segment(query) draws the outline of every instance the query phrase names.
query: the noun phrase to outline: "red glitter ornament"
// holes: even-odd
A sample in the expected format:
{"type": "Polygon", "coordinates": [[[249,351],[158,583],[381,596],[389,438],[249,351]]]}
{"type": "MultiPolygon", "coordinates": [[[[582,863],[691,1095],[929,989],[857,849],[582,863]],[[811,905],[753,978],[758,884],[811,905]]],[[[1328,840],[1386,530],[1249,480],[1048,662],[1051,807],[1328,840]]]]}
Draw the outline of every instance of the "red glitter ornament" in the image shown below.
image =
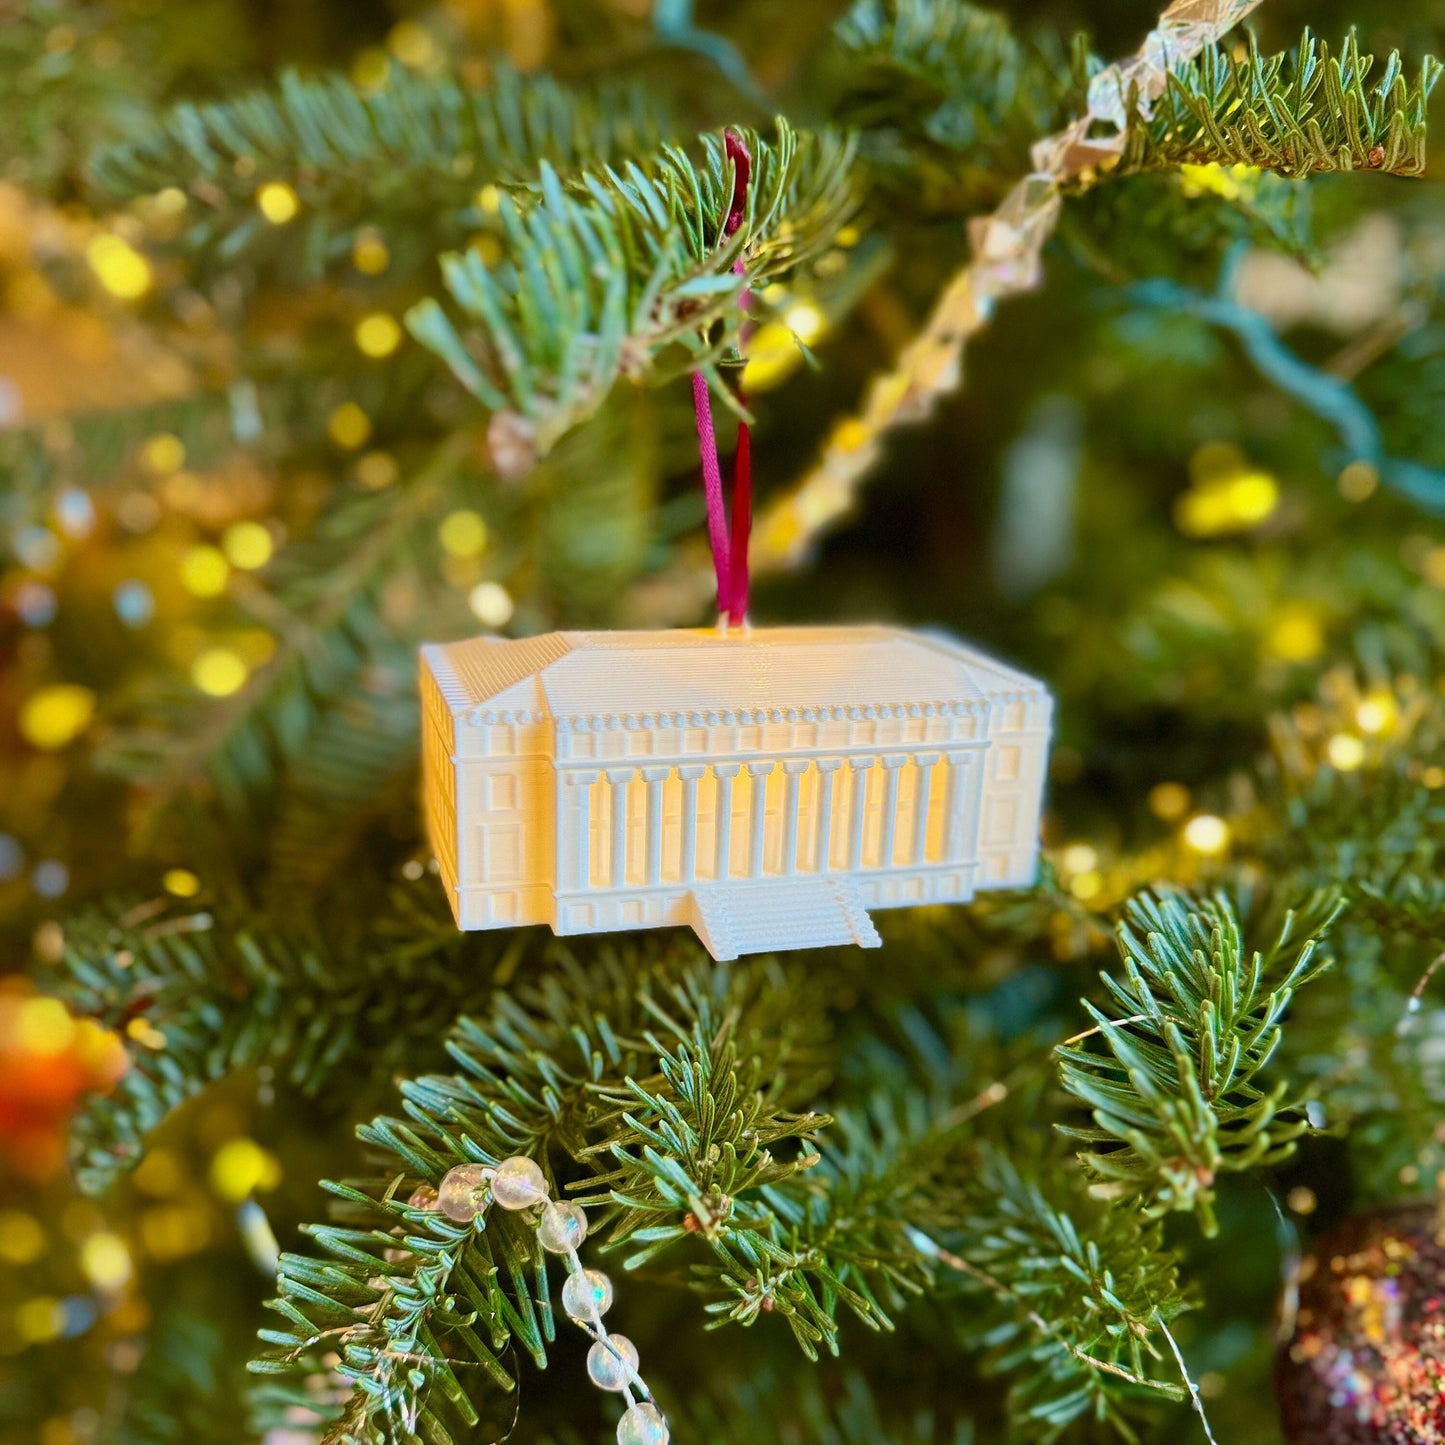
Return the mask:
{"type": "Polygon", "coordinates": [[[1300,1268],[1298,1308],[1292,1336],[1276,1356],[1276,1387],[1286,1436],[1291,1445],[1445,1445],[1445,1214],[1437,1204],[1418,1204],[1356,1216],[1322,1240],[1300,1268]]]}

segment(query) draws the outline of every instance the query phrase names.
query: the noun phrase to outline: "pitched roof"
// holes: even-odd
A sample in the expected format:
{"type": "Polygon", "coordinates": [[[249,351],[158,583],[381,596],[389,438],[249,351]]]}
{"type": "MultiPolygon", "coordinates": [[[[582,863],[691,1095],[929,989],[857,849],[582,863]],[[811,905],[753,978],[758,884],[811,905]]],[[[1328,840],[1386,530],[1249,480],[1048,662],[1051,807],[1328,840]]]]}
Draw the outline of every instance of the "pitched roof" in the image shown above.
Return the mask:
{"type": "Polygon", "coordinates": [[[724,634],[712,629],[618,632],[565,632],[513,641],[481,638],[424,649],[453,715],[484,707],[489,711],[541,711],[558,718],[608,720],[626,716],[707,713],[752,714],[791,708],[833,713],[843,708],[976,705],[987,699],[1038,695],[1042,685],[944,636],[879,626],[770,628],[724,634]]]}

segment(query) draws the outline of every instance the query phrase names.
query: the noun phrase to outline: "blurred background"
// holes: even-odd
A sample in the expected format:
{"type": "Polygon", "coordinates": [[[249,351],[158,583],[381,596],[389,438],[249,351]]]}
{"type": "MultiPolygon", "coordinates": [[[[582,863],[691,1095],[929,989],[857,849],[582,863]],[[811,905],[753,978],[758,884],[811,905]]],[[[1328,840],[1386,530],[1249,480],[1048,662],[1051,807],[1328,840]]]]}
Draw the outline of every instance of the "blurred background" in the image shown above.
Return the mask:
{"type": "MultiPolygon", "coordinates": [[[[399,889],[436,926],[415,805],[414,647],[422,640],[581,625],[694,625],[710,618],[688,387],[627,388],[520,483],[498,474],[478,411],[400,324],[405,307],[435,288],[438,251],[500,249],[496,191],[429,157],[395,173],[236,174],[234,206],[166,180],[163,149],[96,168],[95,148],[142,141],[160,108],[273,86],[280,71],[339,71],[366,92],[444,73],[482,88],[500,69],[639,82],[678,135],[785,112],[802,126],[827,109],[833,0],[686,5],[675,0],[305,0],[0,0],[0,1206],[0,1442],[248,1440],[242,1377],[277,1252],[322,1208],[316,1182],[354,1161],[350,1123],[385,1103],[393,1072],[415,1073],[468,990],[464,976],[371,1072],[296,1108],[297,1084],[260,1062],[197,1094],[101,1201],[75,1190],[66,1134],[73,1109],[127,1071],[127,1056],[168,1048],[140,997],[130,1018],[80,1019],[45,990],[90,899],[185,917],[220,898],[364,931],[373,891],[399,889]],[[256,723],[265,713],[305,716],[309,745],[278,756],[256,723]]],[[[1049,944],[1026,965],[954,923],[923,924],[972,947],[980,986],[1007,979],[1023,1010],[1065,1009],[1093,974],[1111,911],[1141,881],[1208,877],[1256,807],[1256,765],[1279,718],[1342,772],[1362,767],[1445,657],[1445,207],[1439,182],[1347,174],[1294,182],[1212,167],[1098,187],[1069,200],[1038,291],[1007,303],[967,353],[964,384],[926,425],[898,432],[851,506],[795,517],[798,564],[755,578],[756,620],[888,619],[956,630],[1050,681],[1059,705],[1045,841],[1061,905],[1049,944]],[[1235,303],[1271,323],[1274,352],[1198,309],[1228,268],[1235,303]],[[1350,427],[1374,427],[1388,465],[1348,464],[1350,427]]],[[[997,201],[1024,167],[1029,135],[1020,132],[901,179],[886,228],[869,212],[768,299],[746,370],[759,504],[783,496],[965,258],[963,219],[997,201]]],[[[1204,1382],[1222,1439],[1267,1445],[1259,1333],[1278,1283],[1273,1216],[1259,1201],[1225,1199],[1255,1226],[1258,1254],[1201,1257],[1233,1291],[1200,1332],[1204,1382]]],[[[1445,40],[1445,4],[1268,0],[1253,21],[1265,50],[1293,45],[1304,25],[1416,63],[1445,40]]],[[[1130,53],[1157,16],[1148,2],[1002,4],[1021,36],[1057,58],[1060,97],[1039,97],[1040,131],[1069,110],[1069,44],[1081,32],[1100,56],[1130,53]]],[[[1327,1151],[1304,1161],[1288,1196],[1298,1218],[1347,1210],[1327,1151]]],[[[114,1145],[96,1125],[76,1148],[82,1172],[114,1145]]],[[[905,1369],[906,1336],[878,1370],[905,1369]]],[[[639,150],[661,122],[639,116],[639,150]]]]}

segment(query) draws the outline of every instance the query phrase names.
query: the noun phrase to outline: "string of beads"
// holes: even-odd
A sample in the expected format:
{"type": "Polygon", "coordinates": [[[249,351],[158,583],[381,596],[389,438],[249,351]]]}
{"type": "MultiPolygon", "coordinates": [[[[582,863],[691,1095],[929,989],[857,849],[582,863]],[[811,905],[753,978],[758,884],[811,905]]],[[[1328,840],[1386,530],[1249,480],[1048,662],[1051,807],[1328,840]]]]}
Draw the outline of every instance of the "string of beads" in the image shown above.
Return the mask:
{"type": "Polygon", "coordinates": [[[618,1445],[667,1445],[670,1437],[667,1423],[638,1371],[639,1351],[625,1336],[609,1332],[601,1319],[615,1299],[612,1282],[605,1272],[584,1267],[577,1251],[588,1229],[585,1213],[575,1202],[550,1200],[546,1177],[534,1160],[515,1155],[494,1167],[477,1163],[458,1165],[446,1173],[438,1188],[436,1207],[454,1222],[469,1223],[494,1203],[509,1212],[535,1211],[538,1240],[544,1250],[563,1257],[568,1273],[560,1294],[564,1311],[593,1341],[586,1360],[589,1377],[600,1389],[623,1394],[628,1407],[617,1426],[618,1445]]]}

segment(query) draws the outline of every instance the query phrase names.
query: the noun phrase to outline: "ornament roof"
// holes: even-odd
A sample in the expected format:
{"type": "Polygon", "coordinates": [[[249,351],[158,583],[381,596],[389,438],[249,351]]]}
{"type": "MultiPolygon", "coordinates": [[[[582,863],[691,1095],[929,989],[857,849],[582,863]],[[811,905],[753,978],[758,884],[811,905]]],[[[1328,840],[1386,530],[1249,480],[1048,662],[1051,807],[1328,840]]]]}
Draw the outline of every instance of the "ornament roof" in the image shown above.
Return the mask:
{"type": "Polygon", "coordinates": [[[883,626],[766,628],[724,633],[712,629],[611,632],[561,632],[514,641],[485,637],[423,649],[452,714],[475,721],[556,719],[576,726],[645,726],[726,720],[750,721],[777,714],[836,716],[854,709],[956,711],[980,709],[990,702],[1042,696],[1042,684],[943,636],[883,626]]]}

